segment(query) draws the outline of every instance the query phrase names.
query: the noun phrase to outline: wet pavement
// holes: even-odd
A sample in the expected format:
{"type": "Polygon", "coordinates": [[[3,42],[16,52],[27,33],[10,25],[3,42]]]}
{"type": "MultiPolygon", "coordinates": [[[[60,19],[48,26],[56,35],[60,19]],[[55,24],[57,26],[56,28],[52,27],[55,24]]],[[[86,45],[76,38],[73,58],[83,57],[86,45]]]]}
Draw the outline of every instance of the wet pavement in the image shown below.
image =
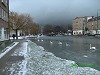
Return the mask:
{"type": "Polygon", "coordinates": [[[10,51],[12,52],[7,53],[4,57],[0,59],[0,75],[14,75],[18,73],[15,73],[19,71],[18,70],[20,71],[21,66],[19,65],[22,64],[23,59],[24,61],[24,56],[22,50],[23,52],[26,48],[24,44],[23,46],[23,42],[25,45],[25,40],[16,40],[18,41],[14,40],[17,42],[19,42],[19,44],[10,51]],[[1,65],[2,65],[2,66],[1,67],[1,65]],[[11,69],[11,67],[12,67],[12,68],[11,69]]]}

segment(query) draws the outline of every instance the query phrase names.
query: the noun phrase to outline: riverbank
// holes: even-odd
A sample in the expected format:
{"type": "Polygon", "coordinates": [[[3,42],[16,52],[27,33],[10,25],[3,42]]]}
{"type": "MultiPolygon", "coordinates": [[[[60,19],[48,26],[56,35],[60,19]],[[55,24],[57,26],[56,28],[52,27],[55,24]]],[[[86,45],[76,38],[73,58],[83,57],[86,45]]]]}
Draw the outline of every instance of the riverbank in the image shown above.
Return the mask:
{"type": "MultiPolygon", "coordinates": [[[[38,46],[34,43],[29,41],[28,48],[29,46],[30,58],[33,58],[29,61],[34,61],[31,63],[30,64],[34,67],[29,70],[33,69],[31,70],[33,71],[32,73],[34,73],[34,75],[36,75],[36,74],[39,75],[100,75],[100,72],[92,68],[86,67],[77,67],[73,65],[76,64],[74,61],[62,59],[58,57],[57,57],[53,54],[50,52],[46,52],[43,47],[39,46],[38,46]],[[31,64],[34,63],[34,65],[31,64]]],[[[30,71],[30,75],[32,75],[31,73],[31,72],[30,71]]]]}
{"type": "Polygon", "coordinates": [[[12,49],[15,51],[11,54],[10,53],[11,58],[10,56],[10,60],[8,60],[5,67],[3,68],[2,69],[0,73],[0,74],[5,75],[100,75],[100,71],[87,67],[80,67],[76,66],[76,63],[74,61],[63,59],[60,58],[55,56],[53,53],[49,52],[48,52],[41,46],[39,46],[33,42],[28,40],[29,41],[24,41],[26,40],[22,41],[23,42],[17,45],[19,46],[16,46],[16,49],[12,49]],[[20,58],[22,59],[19,59],[20,58]]]}

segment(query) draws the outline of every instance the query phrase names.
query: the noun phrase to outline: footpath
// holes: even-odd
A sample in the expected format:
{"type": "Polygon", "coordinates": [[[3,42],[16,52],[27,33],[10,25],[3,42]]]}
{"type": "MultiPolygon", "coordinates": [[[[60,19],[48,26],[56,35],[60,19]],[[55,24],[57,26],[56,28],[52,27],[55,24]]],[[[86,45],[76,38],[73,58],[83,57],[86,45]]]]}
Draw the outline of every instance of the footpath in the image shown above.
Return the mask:
{"type": "Polygon", "coordinates": [[[11,45],[14,47],[10,48],[7,49],[10,49],[6,51],[6,50],[2,53],[1,53],[0,57],[1,55],[0,60],[0,75],[1,73],[1,69],[5,67],[6,63],[10,58],[11,54],[17,49],[19,49],[21,43],[22,43],[26,40],[21,40],[23,39],[19,40],[14,40],[14,41],[16,45],[15,46],[11,45]]]}

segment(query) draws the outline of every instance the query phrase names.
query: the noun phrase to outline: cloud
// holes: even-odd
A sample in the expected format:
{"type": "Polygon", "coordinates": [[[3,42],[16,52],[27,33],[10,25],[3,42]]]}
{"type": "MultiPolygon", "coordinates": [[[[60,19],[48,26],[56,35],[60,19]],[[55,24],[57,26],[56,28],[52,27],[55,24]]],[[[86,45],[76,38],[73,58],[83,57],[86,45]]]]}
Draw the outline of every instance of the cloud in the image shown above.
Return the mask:
{"type": "Polygon", "coordinates": [[[91,16],[96,14],[96,10],[100,7],[100,0],[10,0],[10,10],[11,10],[21,13],[27,13],[31,14],[35,21],[39,23],[40,24],[44,24],[48,23],[55,24],[66,24],[70,21],[71,23],[71,20],[78,16],[91,16]]]}

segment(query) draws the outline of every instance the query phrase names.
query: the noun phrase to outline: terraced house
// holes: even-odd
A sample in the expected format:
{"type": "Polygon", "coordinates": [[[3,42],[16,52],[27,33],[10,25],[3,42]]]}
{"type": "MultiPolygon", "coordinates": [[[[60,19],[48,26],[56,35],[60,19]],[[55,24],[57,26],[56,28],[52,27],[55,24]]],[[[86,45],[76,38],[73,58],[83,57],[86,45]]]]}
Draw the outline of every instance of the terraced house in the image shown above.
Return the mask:
{"type": "Polygon", "coordinates": [[[89,28],[87,27],[88,25],[87,24],[89,19],[93,17],[84,16],[86,17],[76,17],[73,21],[73,35],[84,35],[89,32],[86,31],[86,28],[89,28]]]}
{"type": "Polygon", "coordinates": [[[92,16],[90,17],[76,17],[73,21],[73,35],[84,35],[88,33],[91,35],[100,34],[100,16],[97,17],[99,18],[92,16]],[[87,27],[87,32],[86,30],[87,27]]]}
{"type": "Polygon", "coordinates": [[[91,35],[100,34],[100,17],[99,15],[97,19],[97,17],[93,17],[90,19],[88,21],[87,25],[89,32],[91,35]],[[98,19],[98,24],[97,22],[98,19]]]}
{"type": "Polygon", "coordinates": [[[0,41],[4,41],[4,40],[8,39],[8,24],[9,10],[9,0],[0,0],[0,41]]]}

